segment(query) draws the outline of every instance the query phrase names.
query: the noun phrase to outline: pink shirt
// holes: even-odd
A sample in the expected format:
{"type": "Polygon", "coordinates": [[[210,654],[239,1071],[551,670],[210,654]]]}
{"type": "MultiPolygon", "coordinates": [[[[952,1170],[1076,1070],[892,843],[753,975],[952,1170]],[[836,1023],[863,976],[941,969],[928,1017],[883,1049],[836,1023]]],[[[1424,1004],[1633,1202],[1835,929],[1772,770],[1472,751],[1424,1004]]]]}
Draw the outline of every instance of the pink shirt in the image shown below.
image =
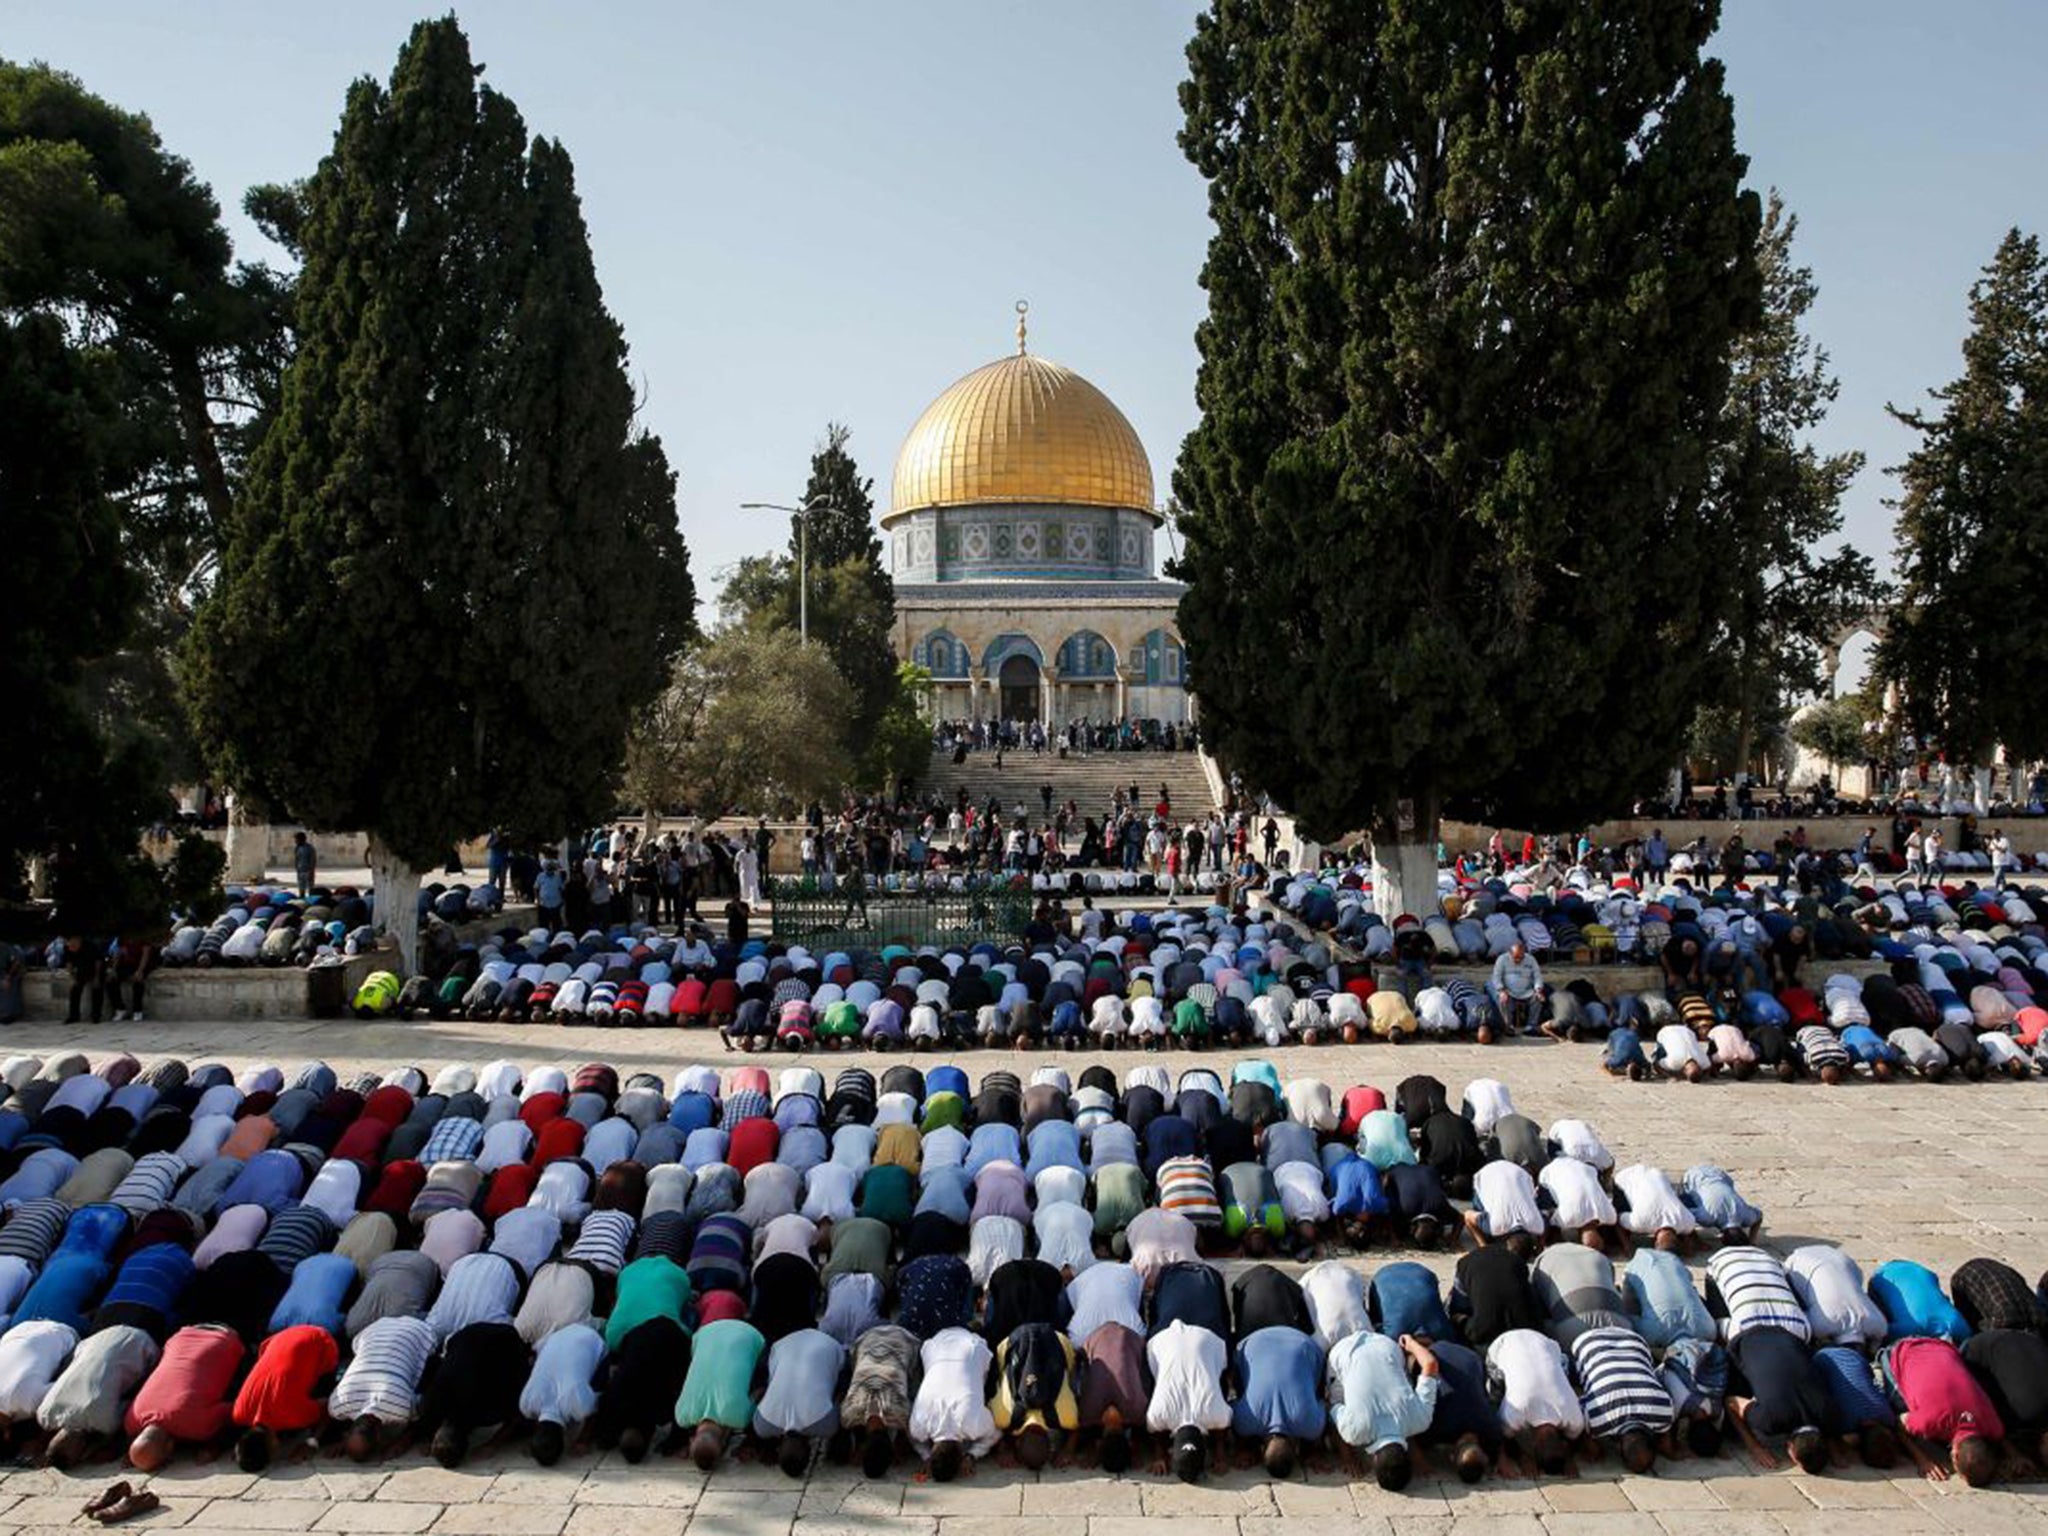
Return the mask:
{"type": "Polygon", "coordinates": [[[1914,1337],[1898,1341],[1885,1354],[1886,1371],[1906,1406],[1901,1420],[1909,1433],[1934,1442],[1950,1442],[1976,1434],[1995,1440],[2004,1438],[2004,1428],[1992,1402],[1970,1372],[1956,1348],[1944,1339],[1914,1337]]]}

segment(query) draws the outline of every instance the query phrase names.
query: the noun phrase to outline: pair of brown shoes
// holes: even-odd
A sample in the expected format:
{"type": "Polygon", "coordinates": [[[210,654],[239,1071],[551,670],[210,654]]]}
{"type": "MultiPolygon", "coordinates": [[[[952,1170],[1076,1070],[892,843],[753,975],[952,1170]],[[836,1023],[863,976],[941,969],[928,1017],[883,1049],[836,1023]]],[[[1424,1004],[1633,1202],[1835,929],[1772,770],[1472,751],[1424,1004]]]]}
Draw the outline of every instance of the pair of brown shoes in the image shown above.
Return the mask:
{"type": "Polygon", "coordinates": [[[118,1523],[160,1507],[159,1496],[147,1489],[133,1491],[129,1483],[122,1481],[113,1484],[81,1508],[82,1512],[102,1524],[118,1523]]]}

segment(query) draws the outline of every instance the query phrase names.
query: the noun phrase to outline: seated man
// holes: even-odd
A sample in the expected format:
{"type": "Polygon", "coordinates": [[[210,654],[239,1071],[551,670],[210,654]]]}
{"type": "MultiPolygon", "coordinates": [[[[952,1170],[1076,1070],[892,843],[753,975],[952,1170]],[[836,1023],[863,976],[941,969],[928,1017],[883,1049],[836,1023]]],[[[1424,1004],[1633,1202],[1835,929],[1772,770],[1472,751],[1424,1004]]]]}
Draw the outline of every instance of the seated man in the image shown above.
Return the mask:
{"type": "Polygon", "coordinates": [[[1370,1332],[1354,1334],[1338,1342],[1330,1354],[1327,1382],[1331,1421],[1343,1447],[1347,1468],[1355,1477],[1362,1471],[1357,1454],[1362,1449],[1371,1462],[1374,1478],[1381,1488],[1398,1493],[1413,1479],[1413,1459],[1408,1442],[1429,1429],[1439,1388],[1437,1360],[1428,1346],[1406,1332],[1397,1339],[1370,1332]]]}

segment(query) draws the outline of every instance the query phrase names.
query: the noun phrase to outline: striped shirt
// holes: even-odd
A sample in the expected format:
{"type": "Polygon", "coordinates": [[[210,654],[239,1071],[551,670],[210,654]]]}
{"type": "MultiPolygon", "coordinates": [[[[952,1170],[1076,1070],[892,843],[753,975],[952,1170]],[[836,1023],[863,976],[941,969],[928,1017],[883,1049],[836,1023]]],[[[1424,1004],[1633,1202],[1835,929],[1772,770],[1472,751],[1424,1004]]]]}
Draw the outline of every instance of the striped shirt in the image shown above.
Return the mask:
{"type": "Polygon", "coordinates": [[[1181,1216],[1197,1226],[1220,1226],[1223,1219],[1212,1170],[1204,1158],[1190,1156],[1168,1159],[1157,1172],[1158,1208],[1181,1216]]]}
{"type": "Polygon", "coordinates": [[[1591,1435],[1608,1438],[1638,1429],[1657,1436],[1672,1427],[1675,1415],[1673,1403],[1659,1376],[1646,1342],[1631,1329],[1601,1326],[1579,1334],[1570,1345],[1572,1370],[1591,1435]]]}
{"type": "Polygon", "coordinates": [[[23,1202],[13,1209],[0,1231],[0,1257],[20,1258],[32,1268],[40,1268],[62,1236],[71,1216],[71,1208],[62,1201],[46,1197],[23,1202]]]}
{"type": "Polygon", "coordinates": [[[296,1204],[278,1214],[270,1223],[255,1247],[288,1276],[302,1259],[330,1249],[339,1232],[327,1214],[312,1205],[296,1204]]]}
{"type": "Polygon", "coordinates": [[[1829,1066],[1846,1068],[1850,1063],[1849,1053],[1833,1030],[1823,1025],[1814,1024],[1803,1027],[1796,1032],[1795,1042],[1808,1070],[1816,1073],[1829,1066]]]}
{"type": "Polygon", "coordinates": [[[1715,1251],[1707,1263],[1709,1309],[1722,1320],[1723,1340],[1731,1343],[1747,1331],[1763,1327],[1781,1328],[1803,1343],[1810,1339],[1811,1324],[1790,1284],[1782,1264],[1774,1255],[1754,1246],[1732,1246],[1715,1251]]]}
{"type": "Polygon", "coordinates": [[[636,1222],[627,1211],[595,1211],[587,1218],[575,1240],[564,1256],[567,1260],[583,1264],[603,1274],[616,1275],[623,1267],[635,1236],[636,1222]]]}
{"type": "Polygon", "coordinates": [[[186,1173],[186,1165],[176,1153],[166,1151],[148,1153],[138,1160],[109,1196],[110,1203],[121,1207],[137,1220],[167,1204],[179,1181],[186,1173]]]}
{"type": "Polygon", "coordinates": [[[345,1424],[365,1415],[391,1426],[408,1424],[418,1412],[420,1381],[438,1345],[434,1329],[423,1319],[409,1316],[388,1316],[368,1324],[353,1339],[353,1357],[328,1399],[328,1413],[336,1422],[345,1424]]]}

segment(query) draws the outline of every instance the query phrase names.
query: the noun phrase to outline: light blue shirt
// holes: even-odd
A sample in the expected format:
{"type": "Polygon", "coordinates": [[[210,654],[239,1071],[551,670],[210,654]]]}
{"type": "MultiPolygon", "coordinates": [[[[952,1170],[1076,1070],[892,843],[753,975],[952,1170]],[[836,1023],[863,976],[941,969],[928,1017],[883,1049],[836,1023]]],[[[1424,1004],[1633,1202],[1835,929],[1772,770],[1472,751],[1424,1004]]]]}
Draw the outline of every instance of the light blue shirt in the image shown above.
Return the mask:
{"type": "Polygon", "coordinates": [[[1345,1443],[1372,1453],[1387,1445],[1401,1444],[1430,1428],[1440,1380],[1432,1374],[1409,1382],[1405,1354],[1396,1340],[1378,1333],[1357,1333],[1340,1340],[1330,1353],[1328,1368],[1331,1418],[1345,1443]]]}

